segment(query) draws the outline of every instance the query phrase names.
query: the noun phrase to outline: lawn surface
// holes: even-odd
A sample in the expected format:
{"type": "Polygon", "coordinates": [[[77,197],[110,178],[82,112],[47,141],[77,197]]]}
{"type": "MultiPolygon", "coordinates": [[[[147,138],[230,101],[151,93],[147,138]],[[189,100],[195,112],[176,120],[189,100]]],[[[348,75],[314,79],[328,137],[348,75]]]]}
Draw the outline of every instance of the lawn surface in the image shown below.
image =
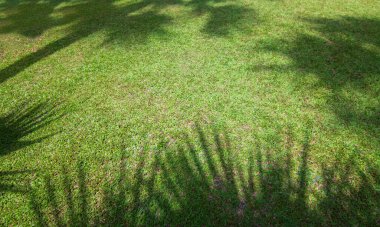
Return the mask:
{"type": "Polygon", "coordinates": [[[380,225],[380,1],[374,0],[238,0],[234,1],[186,0],[87,0],[0,0],[0,225],[132,225],[262,225],[380,225]]]}

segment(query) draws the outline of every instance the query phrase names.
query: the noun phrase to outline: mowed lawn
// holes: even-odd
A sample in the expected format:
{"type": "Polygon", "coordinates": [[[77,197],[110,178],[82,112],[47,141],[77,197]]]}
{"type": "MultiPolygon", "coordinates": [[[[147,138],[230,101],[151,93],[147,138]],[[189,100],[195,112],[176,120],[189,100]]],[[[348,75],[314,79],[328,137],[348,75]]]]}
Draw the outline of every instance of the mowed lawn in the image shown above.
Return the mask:
{"type": "Polygon", "coordinates": [[[182,226],[259,225],[380,225],[380,1],[374,0],[214,0],[0,0],[0,225],[9,226],[67,225],[72,226],[102,225],[119,226],[153,225],[182,226]]]}

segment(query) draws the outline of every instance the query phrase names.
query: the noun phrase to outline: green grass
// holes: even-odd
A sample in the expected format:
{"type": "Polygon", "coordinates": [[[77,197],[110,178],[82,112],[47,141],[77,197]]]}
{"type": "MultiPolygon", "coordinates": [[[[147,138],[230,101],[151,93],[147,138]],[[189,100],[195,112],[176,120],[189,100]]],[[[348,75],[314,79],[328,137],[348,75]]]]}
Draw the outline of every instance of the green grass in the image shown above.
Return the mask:
{"type": "Polygon", "coordinates": [[[380,2],[375,0],[299,1],[282,0],[234,1],[171,0],[73,1],[57,0],[0,0],[0,225],[204,225],[361,225],[379,225],[380,218],[380,2]]]}

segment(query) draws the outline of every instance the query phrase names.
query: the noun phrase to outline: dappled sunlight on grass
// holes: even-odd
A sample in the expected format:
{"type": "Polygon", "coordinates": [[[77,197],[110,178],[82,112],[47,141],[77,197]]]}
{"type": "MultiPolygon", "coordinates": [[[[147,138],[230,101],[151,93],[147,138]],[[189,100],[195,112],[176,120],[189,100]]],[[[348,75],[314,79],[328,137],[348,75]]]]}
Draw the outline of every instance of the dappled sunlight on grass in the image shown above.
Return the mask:
{"type": "Polygon", "coordinates": [[[205,134],[200,126],[196,126],[197,139],[186,136],[184,143],[168,145],[164,140],[155,150],[139,151],[136,161],[131,160],[131,151],[122,151],[119,171],[106,174],[112,177],[113,181],[99,188],[87,188],[86,183],[88,177],[80,163],[74,180],[69,178],[66,167],[61,174],[62,182],[53,181],[49,176],[45,178],[45,188],[33,188],[30,201],[37,221],[41,224],[54,223],[58,225],[81,223],[85,225],[236,225],[298,225],[302,224],[325,225],[354,225],[359,223],[369,225],[377,223],[380,196],[375,187],[380,184],[379,173],[375,166],[359,157],[353,153],[349,159],[337,165],[327,166],[322,163],[316,163],[319,168],[309,167],[313,148],[310,144],[312,130],[307,128],[301,150],[293,149],[291,139],[288,135],[286,143],[276,145],[277,150],[271,150],[258,144],[252,148],[246,164],[237,162],[235,157],[239,155],[239,151],[231,149],[228,134],[215,131],[212,136],[205,134]],[[43,197],[36,198],[36,191],[43,193],[43,197]],[[89,195],[90,190],[98,195],[89,195]],[[97,200],[96,205],[88,200],[97,200]],[[94,204],[93,209],[87,206],[94,204]]]}
{"type": "MultiPolygon", "coordinates": [[[[228,5],[220,7],[214,7],[208,4],[208,1],[199,1],[195,0],[186,3],[174,1],[158,1],[146,0],[128,4],[116,5],[114,1],[88,1],[72,2],[68,1],[68,6],[57,7],[67,1],[54,1],[41,2],[37,1],[25,2],[10,6],[10,12],[5,11],[7,16],[3,20],[4,26],[0,27],[0,33],[17,33],[29,37],[35,37],[40,35],[47,30],[57,26],[69,24],[68,34],[63,37],[48,44],[44,47],[25,56],[0,71],[0,83],[1,83],[23,71],[30,66],[64,48],[99,31],[107,31],[108,38],[104,41],[106,43],[121,40],[129,45],[139,42],[144,42],[152,33],[161,34],[165,34],[165,30],[160,27],[170,22],[172,18],[162,13],[162,9],[171,4],[184,4],[184,7],[190,6],[197,10],[205,10],[211,15],[209,21],[203,30],[204,32],[215,35],[227,35],[231,27],[234,27],[244,14],[247,14],[250,10],[232,5],[228,5]],[[62,16],[57,18],[51,16],[55,11],[62,16]],[[28,18],[23,17],[24,14],[28,15],[28,18]]],[[[243,28],[235,28],[238,31],[243,28]]]]}
{"type": "Polygon", "coordinates": [[[1,225],[181,225],[375,225],[379,223],[379,119],[380,32],[379,3],[375,0],[297,1],[235,0],[0,0],[0,195],[1,225]]]}

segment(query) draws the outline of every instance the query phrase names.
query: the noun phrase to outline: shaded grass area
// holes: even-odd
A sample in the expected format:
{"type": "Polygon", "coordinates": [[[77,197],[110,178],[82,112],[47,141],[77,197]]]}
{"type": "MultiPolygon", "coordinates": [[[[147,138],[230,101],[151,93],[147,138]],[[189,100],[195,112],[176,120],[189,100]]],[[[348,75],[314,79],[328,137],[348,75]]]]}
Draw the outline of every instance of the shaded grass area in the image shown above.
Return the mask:
{"type": "Polygon", "coordinates": [[[42,136],[36,139],[31,140],[23,139],[25,137],[29,134],[47,125],[51,122],[56,120],[62,117],[62,113],[59,113],[58,107],[48,103],[41,103],[34,105],[29,106],[26,102],[21,105],[17,107],[11,112],[7,113],[4,117],[0,117],[0,155],[4,155],[10,152],[15,151],[24,147],[28,146],[32,144],[41,142],[45,139],[54,135],[57,132],[52,132],[51,134],[42,136]]]}
{"type": "Polygon", "coordinates": [[[23,170],[21,171],[0,171],[0,194],[4,194],[6,192],[19,193],[23,193],[27,192],[28,185],[27,184],[23,184],[23,177],[33,172],[34,171],[23,170]]]}
{"type": "MultiPolygon", "coordinates": [[[[169,5],[183,4],[192,8],[195,13],[200,14],[207,12],[211,16],[203,31],[209,34],[218,36],[227,35],[230,29],[235,26],[244,15],[249,13],[252,14],[252,10],[231,4],[216,8],[208,4],[214,1],[202,1],[196,0],[188,2],[176,1],[164,1],[146,0],[128,4],[124,6],[115,6],[116,1],[109,1],[101,0],[99,1],[80,1],[79,3],[60,8],[57,13],[63,14],[63,17],[55,20],[50,17],[56,7],[60,4],[67,1],[48,1],[44,2],[36,1],[19,2],[14,8],[10,10],[10,15],[3,20],[4,26],[0,28],[0,32],[6,33],[11,32],[16,32],[28,37],[34,37],[39,35],[51,27],[69,24],[69,33],[63,37],[48,44],[44,47],[33,53],[25,56],[7,67],[1,70],[0,75],[0,83],[5,81],[21,72],[33,64],[66,47],[94,33],[104,30],[108,31],[108,37],[104,42],[109,42],[119,40],[130,43],[136,42],[144,42],[151,33],[162,33],[166,32],[160,28],[165,24],[169,23],[171,18],[163,14],[159,14],[159,10],[169,5]],[[134,15],[130,15],[132,14],[149,6],[150,10],[134,15]],[[38,23],[41,19],[45,23],[38,23]]],[[[6,5],[12,5],[12,1],[3,3],[6,5]]]]}
{"type": "Polygon", "coordinates": [[[80,161],[73,179],[66,168],[60,173],[62,181],[53,181],[49,175],[45,177],[43,188],[32,188],[30,192],[30,204],[40,225],[51,223],[58,225],[108,225],[112,226],[135,225],[259,225],[376,225],[378,222],[380,195],[374,186],[380,183],[379,173],[373,164],[367,162],[358,154],[353,153],[346,163],[330,166],[322,166],[318,172],[309,168],[311,131],[307,130],[301,150],[295,151],[293,147],[284,148],[280,145],[276,146],[278,150],[269,150],[258,145],[250,151],[248,162],[244,165],[240,164],[233,159],[239,152],[230,148],[228,134],[214,131],[213,141],[208,141],[201,127],[196,126],[196,140],[187,137],[185,144],[169,146],[164,141],[155,151],[141,151],[135,164],[130,163],[128,151],[122,151],[119,170],[111,174],[116,174],[114,181],[95,190],[102,195],[93,210],[89,208],[91,196],[85,182],[89,179],[80,161]],[[318,197],[318,203],[311,206],[311,199],[314,196],[318,197]],[[41,197],[36,197],[36,190],[43,190],[41,197]],[[148,162],[147,156],[153,156],[153,161],[148,162]],[[365,174],[362,168],[367,168],[370,170],[365,174]],[[128,171],[126,165],[133,165],[128,171]],[[358,178],[354,183],[352,178],[358,178]],[[63,191],[56,189],[61,187],[63,191]]]}
{"type": "Polygon", "coordinates": [[[274,1],[174,0],[70,1],[0,0],[0,195],[1,225],[275,225],[379,225],[379,214],[380,88],[379,5],[378,1],[274,1]],[[223,128],[230,129],[225,133],[220,133],[223,128]]]}
{"type": "Polygon", "coordinates": [[[326,102],[340,119],[346,124],[356,127],[363,128],[366,134],[373,136],[379,135],[380,117],[379,107],[380,71],[379,39],[376,38],[376,34],[380,34],[380,21],[377,19],[346,17],[342,17],[338,19],[320,18],[305,18],[302,20],[311,25],[320,36],[313,34],[300,34],[290,43],[283,40],[271,41],[270,45],[265,48],[269,50],[282,53],[291,58],[292,64],[286,66],[285,68],[281,66],[266,66],[273,69],[278,67],[281,70],[296,70],[298,73],[294,76],[299,90],[303,90],[307,89],[313,92],[317,89],[323,88],[328,91],[330,97],[326,102]],[[318,76],[318,81],[305,86],[307,79],[311,74],[318,76]]]}

